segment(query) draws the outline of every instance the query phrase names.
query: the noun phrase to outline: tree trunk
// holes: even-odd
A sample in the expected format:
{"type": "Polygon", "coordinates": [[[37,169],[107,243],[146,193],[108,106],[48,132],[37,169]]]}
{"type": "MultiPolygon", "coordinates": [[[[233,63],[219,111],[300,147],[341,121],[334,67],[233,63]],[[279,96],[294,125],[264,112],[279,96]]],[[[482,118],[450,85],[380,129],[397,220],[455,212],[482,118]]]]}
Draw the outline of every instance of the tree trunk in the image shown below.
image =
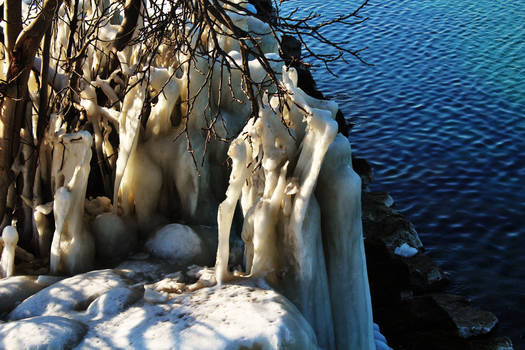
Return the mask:
{"type": "MultiPolygon", "coordinates": [[[[56,11],[62,0],[45,0],[41,11],[28,27],[21,31],[12,50],[8,50],[10,59],[5,88],[5,95],[0,103],[0,218],[4,217],[7,191],[14,178],[11,169],[15,155],[19,152],[20,130],[23,118],[27,96],[27,84],[31,68],[38,48],[43,36],[47,31],[53,21],[56,11]]],[[[5,18],[14,18],[8,25],[7,35],[8,45],[13,39],[8,36],[17,31],[13,28],[9,29],[10,24],[17,23],[18,13],[12,14],[10,9],[12,4],[15,12],[17,11],[16,0],[7,1],[5,18]]]]}

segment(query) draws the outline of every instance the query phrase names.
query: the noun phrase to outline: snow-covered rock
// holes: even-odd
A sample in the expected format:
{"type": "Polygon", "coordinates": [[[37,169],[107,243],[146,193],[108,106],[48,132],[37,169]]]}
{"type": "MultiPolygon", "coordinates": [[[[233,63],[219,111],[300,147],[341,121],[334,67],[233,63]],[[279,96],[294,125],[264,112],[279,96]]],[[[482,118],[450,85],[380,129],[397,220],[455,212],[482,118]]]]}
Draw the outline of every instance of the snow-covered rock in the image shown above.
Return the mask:
{"type": "Polygon", "coordinates": [[[142,297],[141,293],[134,289],[122,287],[118,287],[108,291],[97,298],[91,303],[86,311],[89,319],[94,320],[101,319],[107,317],[114,316],[123,311],[142,297]]]}
{"type": "Polygon", "coordinates": [[[57,278],[53,276],[14,276],[0,280],[0,314],[11,311],[13,309],[21,302],[25,299],[51,284],[57,281],[57,278]]]}
{"type": "Polygon", "coordinates": [[[192,228],[188,226],[180,224],[170,224],[163,227],[155,233],[153,237],[146,242],[146,248],[149,253],[158,258],[168,259],[174,262],[186,265],[193,263],[202,263],[204,249],[202,240],[192,228]]]}
{"type": "Polygon", "coordinates": [[[77,321],[62,317],[52,316],[42,316],[40,317],[34,317],[4,324],[0,324],[0,348],[7,350],[17,350],[22,349],[26,350],[47,349],[67,349],[77,344],[86,332],[86,326],[77,321]]]}
{"type": "Polygon", "coordinates": [[[44,289],[25,300],[12,311],[9,315],[9,320],[18,320],[30,317],[39,316],[62,316],[70,314],[71,311],[85,310],[91,302],[101,295],[114,288],[128,286],[123,277],[111,270],[98,270],[82,274],[63,280],[44,289]]]}
{"type": "Polygon", "coordinates": [[[138,260],[122,264],[119,269],[92,271],[57,282],[26,299],[9,314],[10,322],[0,323],[0,349],[61,349],[65,348],[86,349],[207,349],[319,349],[318,341],[312,328],[296,307],[287,299],[260,280],[242,278],[220,286],[207,287],[202,283],[192,292],[194,278],[206,279],[205,274],[215,277],[213,270],[195,266],[184,274],[179,272],[165,274],[173,267],[168,261],[163,268],[162,263],[151,260],[138,260]],[[152,294],[163,295],[152,301],[152,294]],[[162,278],[154,280],[163,271],[162,278]]]}
{"type": "Polygon", "coordinates": [[[318,349],[317,342],[312,329],[294,305],[285,298],[274,291],[257,287],[253,284],[241,283],[209,288],[204,288],[197,291],[176,296],[165,303],[150,303],[140,302],[117,316],[95,324],[90,324],[90,328],[86,336],[77,348],[118,349],[140,348],[145,349],[244,349],[248,348],[267,349],[318,349]]]}

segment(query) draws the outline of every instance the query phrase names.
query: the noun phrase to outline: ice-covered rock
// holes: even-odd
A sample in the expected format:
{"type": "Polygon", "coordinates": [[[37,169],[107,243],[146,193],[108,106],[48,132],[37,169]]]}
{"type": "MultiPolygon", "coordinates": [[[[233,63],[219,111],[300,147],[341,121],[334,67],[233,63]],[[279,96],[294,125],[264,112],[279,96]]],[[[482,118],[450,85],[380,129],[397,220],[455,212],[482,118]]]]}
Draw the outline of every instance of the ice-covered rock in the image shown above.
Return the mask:
{"type": "Polygon", "coordinates": [[[374,323],[374,338],[376,349],[377,350],[391,350],[393,349],[388,346],[386,338],[381,334],[380,329],[378,325],[374,323]]]}
{"type": "Polygon", "coordinates": [[[61,280],[61,277],[40,275],[42,276],[14,276],[0,280],[0,314],[8,312],[15,308],[22,301],[46,287],[61,280]]]}

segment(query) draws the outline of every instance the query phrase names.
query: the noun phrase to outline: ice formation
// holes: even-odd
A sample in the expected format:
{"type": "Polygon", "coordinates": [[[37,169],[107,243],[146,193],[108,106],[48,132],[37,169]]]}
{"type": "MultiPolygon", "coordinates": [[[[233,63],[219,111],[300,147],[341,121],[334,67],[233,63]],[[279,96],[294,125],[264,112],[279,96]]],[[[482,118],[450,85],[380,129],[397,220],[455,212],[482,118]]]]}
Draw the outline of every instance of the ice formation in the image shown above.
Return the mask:
{"type": "Polygon", "coordinates": [[[73,274],[88,270],[93,266],[95,253],[93,238],[84,221],[84,206],[88,179],[90,168],[92,137],[90,133],[86,131],[75,133],[58,136],[60,143],[55,146],[53,154],[53,177],[56,189],[53,207],[55,222],[55,230],[51,246],[50,263],[50,269],[52,273],[60,273],[73,274]]]}
{"type": "Polygon", "coordinates": [[[279,103],[274,99],[262,108],[257,119],[251,119],[231,145],[228,153],[232,160],[232,171],[225,201],[220,204],[218,216],[219,230],[219,244],[216,267],[217,280],[220,284],[232,277],[228,269],[228,244],[233,215],[237,202],[240,202],[244,218],[241,236],[245,243],[246,274],[250,277],[264,277],[274,287],[294,302],[313,327],[323,348],[345,348],[374,349],[372,318],[362,236],[360,199],[361,187],[360,177],[351,169],[351,150],[347,139],[337,134],[337,125],[334,119],[338,107],[333,103],[313,99],[297,87],[296,70],[284,68],[283,83],[288,91],[288,106],[281,116],[272,109],[279,103]]]}
{"type": "MultiPolygon", "coordinates": [[[[267,24],[244,13],[229,11],[231,18],[240,29],[258,33],[261,47],[280,81],[286,103],[274,95],[277,89],[260,60],[252,57],[248,64],[252,82],[265,85],[264,92],[254,91],[260,114],[250,119],[251,108],[240,71],[223,69],[220,62],[197,56],[191,57],[185,49],[148,61],[154,65],[142,70],[143,55],[151,55],[144,44],[136,43],[116,53],[120,64],[119,72],[103,77],[99,74],[108,63],[107,57],[119,26],[104,22],[99,29],[105,41],[97,49],[87,46],[77,106],[87,118],[90,129],[66,133],[62,116],[55,116],[49,127],[47,144],[43,145],[41,173],[50,173],[55,227],[50,250],[50,264],[52,273],[73,274],[91,269],[95,255],[95,240],[90,230],[92,226],[99,246],[108,244],[102,255],[109,258],[113,247],[131,236],[125,223],[135,220],[142,235],[152,234],[161,224],[177,221],[186,224],[218,225],[218,245],[215,270],[216,281],[221,285],[235,278],[229,268],[230,236],[241,236],[244,243],[244,278],[263,279],[294,303],[313,329],[323,349],[374,349],[374,335],[362,236],[360,199],[361,189],[360,179],[351,167],[351,152],[348,140],[337,133],[336,113],[338,108],[335,103],[310,97],[297,86],[298,78],[296,69],[286,67],[278,55],[278,40],[271,34],[267,24]],[[86,218],[93,218],[98,202],[85,202],[93,148],[99,162],[106,160],[113,171],[102,176],[113,195],[110,213],[100,213],[91,225],[86,224],[86,218]],[[221,118],[214,125],[217,139],[209,139],[203,131],[218,114],[221,118]],[[118,149],[110,141],[112,129],[118,131],[118,149]],[[97,104],[101,93],[110,103],[103,106],[97,104]],[[225,164],[228,156],[232,161],[230,175],[225,164]],[[147,118],[143,114],[146,104],[151,107],[147,118]],[[238,206],[241,213],[239,222],[234,218],[238,206]],[[234,139],[229,144],[218,139],[234,139]],[[202,72],[212,72],[211,79],[202,72]],[[228,80],[229,88],[221,88],[228,80]]],[[[229,54],[228,63],[233,67],[242,65],[239,42],[226,34],[219,37],[218,45],[229,54]]],[[[42,248],[50,234],[46,231],[48,207],[36,205],[33,209],[42,248]]],[[[66,47],[68,35],[68,21],[59,22],[59,41],[66,47]]],[[[96,17],[95,5],[84,8],[86,18],[96,17]]],[[[203,47],[212,48],[216,43],[205,40],[203,47]]],[[[57,62],[53,62],[57,75],[63,74],[57,62]]],[[[190,241],[188,249],[198,246],[190,241]]]]}
{"type": "Polygon", "coordinates": [[[0,277],[9,277],[14,275],[14,269],[15,251],[19,237],[18,236],[18,232],[14,226],[6,226],[2,233],[2,238],[4,247],[2,251],[0,262],[0,277]]]}

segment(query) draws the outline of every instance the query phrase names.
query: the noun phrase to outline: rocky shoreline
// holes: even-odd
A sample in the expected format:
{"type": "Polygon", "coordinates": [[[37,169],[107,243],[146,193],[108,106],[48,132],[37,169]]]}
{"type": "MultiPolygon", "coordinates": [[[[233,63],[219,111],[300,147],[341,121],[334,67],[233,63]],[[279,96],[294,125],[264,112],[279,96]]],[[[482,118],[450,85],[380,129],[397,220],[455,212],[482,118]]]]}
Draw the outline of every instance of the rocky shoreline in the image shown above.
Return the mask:
{"type": "Polygon", "coordinates": [[[492,313],[478,308],[469,301],[467,297],[447,293],[450,277],[432,259],[426,252],[412,223],[396,209],[393,198],[386,192],[371,192],[368,187],[373,178],[372,168],[366,160],[353,157],[353,168],[361,177],[363,186],[362,201],[363,228],[369,280],[375,322],[379,324],[390,345],[397,350],[425,349],[430,350],[511,350],[514,346],[509,338],[498,334],[497,325],[499,319],[492,313]],[[408,254],[398,248],[409,246],[408,254]]]}

